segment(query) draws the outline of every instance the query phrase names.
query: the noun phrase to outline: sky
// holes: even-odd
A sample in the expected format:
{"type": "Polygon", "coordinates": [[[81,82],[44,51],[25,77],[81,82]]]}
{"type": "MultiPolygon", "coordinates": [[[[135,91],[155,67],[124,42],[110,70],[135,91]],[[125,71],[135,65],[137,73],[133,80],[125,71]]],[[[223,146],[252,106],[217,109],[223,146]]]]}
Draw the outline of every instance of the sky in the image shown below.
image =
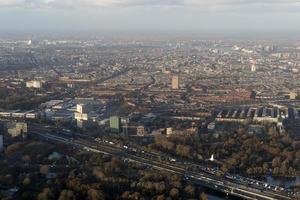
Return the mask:
{"type": "Polygon", "coordinates": [[[265,33],[273,32],[280,33],[296,33],[300,32],[300,0],[0,0],[0,33],[14,34],[29,33],[33,34],[38,33],[106,33],[138,32],[143,33],[177,32],[188,33],[265,33]]]}

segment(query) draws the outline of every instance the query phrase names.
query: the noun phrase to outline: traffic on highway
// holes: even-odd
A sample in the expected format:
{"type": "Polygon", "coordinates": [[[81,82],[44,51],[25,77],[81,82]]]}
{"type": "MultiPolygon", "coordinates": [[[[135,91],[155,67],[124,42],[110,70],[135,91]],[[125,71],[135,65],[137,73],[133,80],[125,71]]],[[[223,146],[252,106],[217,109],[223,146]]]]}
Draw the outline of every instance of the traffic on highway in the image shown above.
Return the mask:
{"type": "Polygon", "coordinates": [[[219,175],[221,174],[219,169],[201,165],[187,160],[177,159],[165,154],[160,154],[153,152],[148,152],[143,149],[140,149],[136,147],[132,147],[127,144],[119,144],[114,141],[110,141],[107,139],[89,137],[89,136],[77,134],[70,134],[70,131],[64,130],[60,133],[54,132],[48,127],[34,126],[31,131],[31,134],[37,136],[41,139],[51,142],[57,142],[83,149],[90,152],[108,154],[120,157],[129,162],[137,162],[147,166],[183,175],[187,179],[194,182],[211,189],[226,193],[226,194],[246,199],[280,199],[287,200],[299,198],[299,193],[293,193],[290,189],[268,184],[264,182],[241,176],[229,174],[227,173],[221,176],[219,175]]]}

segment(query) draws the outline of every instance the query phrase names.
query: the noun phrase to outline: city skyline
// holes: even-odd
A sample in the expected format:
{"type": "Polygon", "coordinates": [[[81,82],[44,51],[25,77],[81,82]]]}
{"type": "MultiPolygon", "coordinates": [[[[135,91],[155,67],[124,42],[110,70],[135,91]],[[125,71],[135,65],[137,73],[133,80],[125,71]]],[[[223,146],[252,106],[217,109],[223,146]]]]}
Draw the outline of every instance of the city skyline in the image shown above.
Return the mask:
{"type": "Polygon", "coordinates": [[[300,19],[300,1],[275,1],[217,0],[207,2],[203,1],[187,0],[168,0],[164,1],[150,0],[128,0],[124,1],[114,0],[80,0],[82,1],[68,0],[61,1],[53,0],[37,0],[33,1],[23,0],[5,0],[0,2],[0,18],[1,34],[20,33],[32,34],[43,33],[112,33],[110,32],[119,33],[166,33],[216,33],[220,34],[245,33],[296,33],[300,30],[297,24],[300,19]]]}

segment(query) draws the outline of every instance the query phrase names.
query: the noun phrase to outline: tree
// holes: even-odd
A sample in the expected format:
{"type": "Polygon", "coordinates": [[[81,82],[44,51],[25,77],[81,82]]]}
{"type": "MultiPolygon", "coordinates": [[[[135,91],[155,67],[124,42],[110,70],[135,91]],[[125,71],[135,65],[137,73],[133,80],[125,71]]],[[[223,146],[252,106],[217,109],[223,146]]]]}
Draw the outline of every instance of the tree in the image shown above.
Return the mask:
{"type": "Polygon", "coordinates": [[[269,167],[268,163],[264,162],[266,163],[264,163],[262,169],[263,167],[263,172],[266,173],[268,171],[269,167]]]}
{"type": "Polygon", "coordinates": [[[271,135],[277,135],[278,133],[278,132],[275,126],[271,126],[268,130],[268,134],[271,135]]]}
{"type": "Polygon", "coordinates": [[[170,185],[177,188],[181,188],[182,184],[181,185],[181,181],[174,181],[170,182],[170,185]]]}
{"type": "Polygon", "coordinates": [[[186,186],[184,190],[190,197],[194,197],[195,193],[195,187],[191,185],[187,185],[189,186],[186,186]]]}
{"type": "Polygon", "coordinates": [[[29,200],[33,199],[33,193],[28,191],[24,191],[21,195],[21,199],[24,200],[29,200]]]}
{"type": "Polygon", "coordinates": [[[121,197],[123,199],[129,199],[130,195],[130,192],[129,191],[125,191],[125,193],[124,191],[121,197]]]}
{"type": "Polygon", "coordinates": [[[289,167],[288,172],[289,175],[295,175],[296,174],[296,170],[292,167],[289,167]]]}
{"type": "Polygon", "coordinates": [[[97,179],[102,180],[102,181],[106,179],[106,177],[104,173],[102,172],[100,168],[97,167],[93,169],[93,175],[95,175],[97,179]]]}
{"type": "Polygon", "coordinates": [[[50,200],[54,199],[54,197],[53,193],[50,188],[45,188],[42,190],[44,191],[39,194],[38,195],[37,199],[40,200],[50,200]]]}
{"type": "Polygon", "coordinates": [[[49,171],[49,166],[47,165],[42,165],[40,168],[40,173],[43,175],[47,175],[49,171]]]}
{"type": "Polygon", "coordinates": [[[30,178],[26,177],[23,181],[23,185],[29,185],[31,182],[30,178]]]}
{"type": "Polygon", "coordinates": [[[69,190],[62,190],[58,199],[59,200],[74,200],[76,199],[74,194],[73,191],[69,190]]]}
{"type": "Polygon", "coordinates": [[[182,145],[180,144],[176,146],[176,153],[180,156],[185,157],[189,157],[190,155],[191,147],[190,147],[186,145],[182,145]]]}
{"type": "Polygon", "coordinates": [[[101,191],[93,189],[89,189],[88,192],[88,200],[103,200],[105,199],[103,193],[101,191]]]}
{"type": "Polygon", "coordinates": [[[164,192],[166,187],[164,182],[162,181],[158,183],[155,183],[154,186],[157,193],[163,193],[164,192]]]}
{"type": "Polygon", "coordinates": [[[249,175],[253,174],[253,170],[250,166],[249,169],[248,167],[246,171],[247,173],[249,175]]]}
{"type": "Polygon", "coordinates": [[[280,170],[280,174],[282,175],[286,175],[288,171],[288,167],[286,163],[284,161],[281,165],[280,170]]]}
{"type": "Polygon", "coordinates": [[[176,188],[172,188],[170,191],[169,196],[170,194],[170,197],[174,198],[178,198],[179,194],[179,190],[176,188]]]}
{"type": "Polygon", "coordinates": [[[165,198],[163,194],[159,195],[158,195],[156,199],[157,200],[164,200],[165,198]]]}
{"type": "Polygon", "coordinates": [[[275,157],[272,161],[272,166],[273,168],[281,166],[280,165],[280,157],[275,157]]]}
{"type": "Polygon", "coordinates": [[[203,192],[200,194],[200,198],[198,199],[203,200],[208,200],[208,199],[207,195],[203,192]]]}
{"type": "Polygon", "coordinates": [[[14,153],[24,146],[23,145],[21,142],[17,142],[17,143],[12,144],[7,147],[5,151],[6,154],[9,155],[13,154],[14,153]]]}
{"type": "Polygon", "coordinates": [[[273,172],[274,175],[279,175],[280,171],[279,167],[275,167],[272,172],[273,172]]]}
{"type": "Polygon", "coordinates": [[[21,156],[23,157],[21,158],[23,162],[29,163],[31,161],[31,157],[28,155],[23,155],[25,156],[21,156]]]}
{"type": "Polygon", "coordinates": [[[167,150],[170,151],[174,150],[175,145],[174,143],[169,141],[165,138],[160,137],[156,137],[155,139],[155,143],[157,146],[161,146],[162,148],[167,150]]]}
{"type": "Polygon", "coordinates": [[[221,171],[225,173],[229,170],[227,164],[226,163],[221,166],[221,171]]]}

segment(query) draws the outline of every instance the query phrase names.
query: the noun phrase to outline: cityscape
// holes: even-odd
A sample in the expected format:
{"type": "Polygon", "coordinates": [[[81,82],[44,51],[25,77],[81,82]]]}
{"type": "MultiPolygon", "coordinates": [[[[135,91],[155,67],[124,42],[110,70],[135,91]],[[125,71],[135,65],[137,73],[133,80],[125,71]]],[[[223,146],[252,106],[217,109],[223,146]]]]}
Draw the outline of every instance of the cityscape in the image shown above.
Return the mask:
{"type": "MultiPolygon", "coordinates": [[[[27,28],[7,26],[0,21],[0,120],[0,199],[5,200],[17,199],[32,200],[101,200],[105,199],[150,200],[192,199],[207,200],[239,199],[254,200],[300,200],[300,38],[287,34],[276,36],[255,34],[251,36],[240,33],[230,34],[226,31],[204,36],[197,30],[170,34],[163,32],[135,33],[96,33],[82,24],[87,29],[84,33],[62,29],[63,33],[43,29],[44,25],[37,23],[31,27],[40,31],[27,33],[27,28]],[[15,34],[8,34],[13,29],[15,34]]],[[[0,16],[6,16],[7,10],[14,12],[47,12],[64,9],[68,12],[76,12],[72,5],[89,9],[117,10],[127,9],[142,10],[150,4],[156,9],[180,9],[181,2],[171,5],[173,1],[160,4],[155,1],[141,3],[133,1],[125,5],[118,1],[111,5],[103,1],[81,1],[85,4],[53,1],[12,2],[0,2],[0,16]]],[[[222,3],[200,5],[209,9],[222,3]]],[[[141,29],[146,32],[144,24],[131,29],[141,29]]],[[[270,25],[270,32],[275,31],[276,26],[270,25]]],[[[189,1],[184,1],[183,6],[189,5],[189,1]]],[[[236,29],[243,27],[236,22],[236,29]]],[[[255,6],[249,3],[249,9],[255,6]]],[[[294,8],[299,9],[299,4],[294,8]]]]}

